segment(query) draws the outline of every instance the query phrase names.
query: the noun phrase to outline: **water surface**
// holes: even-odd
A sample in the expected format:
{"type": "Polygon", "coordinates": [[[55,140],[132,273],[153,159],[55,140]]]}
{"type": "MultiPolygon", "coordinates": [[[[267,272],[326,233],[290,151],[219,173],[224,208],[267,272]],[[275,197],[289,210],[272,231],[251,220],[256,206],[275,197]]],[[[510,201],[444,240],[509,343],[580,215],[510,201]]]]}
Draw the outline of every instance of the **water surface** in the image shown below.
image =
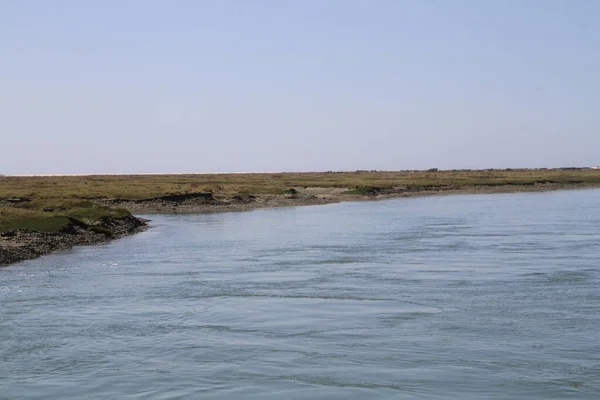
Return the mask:
{"type": "Polygon", "coordinates": [[[81,248],[0,269],[0,399],[114,399],[235,399],[303,399],[538,398],[600,398],[600,190],[523,194],[441,196],[209,215],[152,216],[154,229],[106,245],[81,248]]]}

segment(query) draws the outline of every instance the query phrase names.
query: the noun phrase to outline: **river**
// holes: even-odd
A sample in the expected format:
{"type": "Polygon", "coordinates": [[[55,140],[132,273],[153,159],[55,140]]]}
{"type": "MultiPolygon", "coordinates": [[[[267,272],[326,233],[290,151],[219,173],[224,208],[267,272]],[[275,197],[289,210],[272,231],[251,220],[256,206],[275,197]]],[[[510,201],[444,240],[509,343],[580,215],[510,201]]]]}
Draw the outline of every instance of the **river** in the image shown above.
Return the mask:
{"type": "Polygon", "coordinates": [[[151,215],[153,229],[104,245],[80,248],[0,269],[0,399],[317,399],[492,399],[525,398],[531,399],[600,398],[600,189],[535,193],[436,196],[204,215],[151,215]]]}

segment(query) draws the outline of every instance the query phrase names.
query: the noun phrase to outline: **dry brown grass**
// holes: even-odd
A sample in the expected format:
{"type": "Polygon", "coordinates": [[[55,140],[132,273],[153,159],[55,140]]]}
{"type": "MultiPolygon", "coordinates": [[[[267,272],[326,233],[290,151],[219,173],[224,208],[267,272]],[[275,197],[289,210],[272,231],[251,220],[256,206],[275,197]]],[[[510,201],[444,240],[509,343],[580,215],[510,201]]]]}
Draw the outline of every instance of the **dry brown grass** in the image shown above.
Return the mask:
{"type": "Polygon", "coordinates": [[[372,193],[373,188],[380,190],[395,188],[405,188],[412,191],[439,189],[468,190],[483,187],[500,188],[504,187],[511,188],[528,187],[538,184],[551,184],[556,187],[581,185],[600,186],[600,170],[586,169],[522,169],[516,170],[391,171],[373,171],[306,173],[278,173],[274,174],[260,173],[230,174],[155,175],[58,176],[52,177],[0,177],[0,224],[9,225],[16,220],[37,218],[44,216],[68,214],[69,210],[86,210],[97,212],[89,200],[120,198],[133,200],[157,197],[172,194],[210,192],[217,196],[276,194],[288,193],[290,188],[346,188],[356,195],[372,193]]]}
{"type": "Polygon", "coordinates": [[[241,193],[262,194],[282,193],[293,187],[329,187],[353,189],[363,187],[387,188],[401,186],[423,187],[436,186],[455,187],[460,190],[480,186],[525,185],[548,182],[563,184],[581,183],[595,185],[600,184],[600,170],[584,169],[528,169],[526,170],[485,170],[376,172],[372,171],[333,173],[281,173],[273,174],[259,173],[237,174],[165,175],[117,175],[93,176],[27,177],[0,177],[0,198],[21,197],[43,199],[102,199],[107,198],[140,199],[180,193],[209,192],[220,195],[229,195],[241,193]]]}

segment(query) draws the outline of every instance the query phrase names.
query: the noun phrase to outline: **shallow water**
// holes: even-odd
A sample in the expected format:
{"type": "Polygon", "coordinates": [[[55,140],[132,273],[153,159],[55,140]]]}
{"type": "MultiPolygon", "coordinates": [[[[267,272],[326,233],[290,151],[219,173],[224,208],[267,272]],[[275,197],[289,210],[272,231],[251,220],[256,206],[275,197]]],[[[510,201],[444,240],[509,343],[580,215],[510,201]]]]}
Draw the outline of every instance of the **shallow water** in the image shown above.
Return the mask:
{"type": "Polygon", "coordinates": [[[521,194],[442,196],[210,215],[152,216],[154,229],[106,245],[81,248],[0,269],[0,399],[69,398],[185,399],[190,398],[320,399],[521,398],[600,398],[600,190],[521,194]]]}

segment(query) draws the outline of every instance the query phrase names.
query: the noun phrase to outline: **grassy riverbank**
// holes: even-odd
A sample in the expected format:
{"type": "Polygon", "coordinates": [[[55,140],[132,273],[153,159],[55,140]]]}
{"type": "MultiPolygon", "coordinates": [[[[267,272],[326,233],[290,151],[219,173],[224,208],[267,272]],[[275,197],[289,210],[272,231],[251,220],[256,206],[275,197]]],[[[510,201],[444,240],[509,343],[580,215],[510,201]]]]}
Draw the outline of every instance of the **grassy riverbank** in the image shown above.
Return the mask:
{"type": "Polygon", "coordinates": [[[112,218],[121,218],[126,217],[131,214],[127,210],[119,209],[112,209],[105,207],[96,206],[90,202],[79,202],[78,204],[66,205],[70,202],[63,202],[61,206],[57,206],[51,200],[47,206],[44,206],[44,200],[39,199],[32,204],[28,203],[17,205],[0,207],[0,232],[17,229],[32,230],[48,233],[64,231],[74,224],[95,226],[101,224],[103,219],[112,218]]]}
{"type": "Polygon", "coordinates": [[[419,171],[366,171],[310,173],[255,173],[233,174],[60,176],[44,177],[0,177],[0,231],[11,229],[37,229],[41,231],[54,231],[62,229],[69,219],[81,220],[92,225],[104,217],[127,216],[127,210],[136,212],[153,211],[173,212],[181,206],[195,204],[201,207],[200,212],[219,207],[244,208],[272,203],[328,202],[383,197],[454,192],[484,192],[538,190],[600,186],[600,170],[564,168],[550,169],[419,171]]]}
{"type": "Polygon", "coordinates": [[[145,221],[132,216],[129,211],[122,209],[115,209],[99,206],[91,202],[65,199],[34,198],[20,199],[12,197],[4,200],[4,204],[0,208],[0,265],[4,265],[41,256],[55,251],[66,250],[78,245],[98,244],[133,233],[145,225],[145,221]]]}
{"type": "Polygon", "coordinates": [[[5,264],[77,245],[98,243],[132,233],[145,223],[130,213],[163,213],[186,212],[201,213],[248,210],[257,208],[330,203],[351,200],[377,199],[393,197],[455,193],[480,193],[549,190],[594,187],[600,187],[600,170],[565,168],[560,169],[479,170],[377,171],[306,173],[181,174],[163,175],[117,175],[26,177],[0,176],[0,264],[5,264]]]}
{"type": "Polygon", "coordinates": [[[600,169],[559,169],[478,170],[410,171],[372,171],[305,173],[278,173],[139,175],[69,176],[35,177],[0,177],[0,199],[14,198],[35,199],[77,199],[91,200],[117,198],[132,200],[137,200],[174,194],[208,192],[218,195],[273,194],[284,194],[291,188],[301,188],[312,187],[347,189],[358,194],[373,188],[382,191],[402,187],[414,190],[438,188],[443,190],[449,188],[466,190],[481,187],[499,187],[530,186],[544,184],[553,184],[561,186],[570,186],[575,184],[600,185],[600,169]]]}

